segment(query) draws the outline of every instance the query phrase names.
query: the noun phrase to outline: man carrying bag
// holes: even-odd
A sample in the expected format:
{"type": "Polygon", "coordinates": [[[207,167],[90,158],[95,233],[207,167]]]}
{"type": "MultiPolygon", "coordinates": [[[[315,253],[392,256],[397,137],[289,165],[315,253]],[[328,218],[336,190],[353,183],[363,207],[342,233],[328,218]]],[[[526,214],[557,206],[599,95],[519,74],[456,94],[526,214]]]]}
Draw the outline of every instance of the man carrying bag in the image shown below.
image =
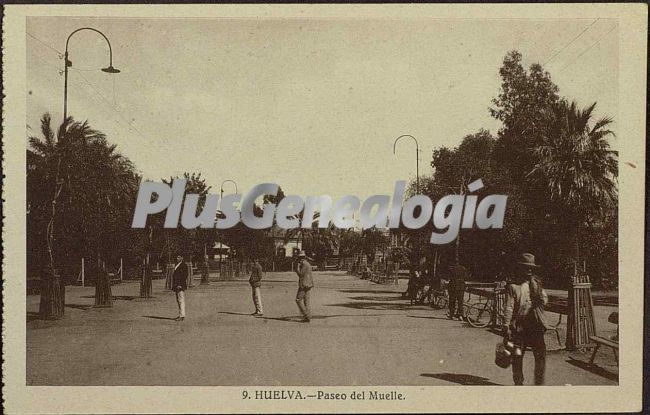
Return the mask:
{"type": "Polygon", "coordinates": [[[544,309],[548,301],[547,293],[542,288],[541,280],[532,272],[537,267],[533,254],[525,253],[517,264],[518,268],[516,283],[508,286],[506,299],[504,337],[513,341],[514,345],[514,351],[512,357],[513,380],[516,385],[523,385],[524,380],[523,369],[523,357],[527,346],[532,349],[535,360],[535,374],[534,379],[535,385],[543,385],[545,380],[545,365],[546,349],[544,334],[548,326],[544,309]]]}

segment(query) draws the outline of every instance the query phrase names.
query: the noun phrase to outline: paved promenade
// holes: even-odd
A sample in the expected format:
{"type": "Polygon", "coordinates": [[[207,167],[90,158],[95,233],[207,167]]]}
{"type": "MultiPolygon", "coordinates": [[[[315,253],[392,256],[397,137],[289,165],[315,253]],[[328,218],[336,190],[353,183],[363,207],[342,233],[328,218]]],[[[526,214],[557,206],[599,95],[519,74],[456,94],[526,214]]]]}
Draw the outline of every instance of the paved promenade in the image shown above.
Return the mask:
{"type": "MultiPolygon", "coordinates": [[[[249,316],[253,311],[249,284],[244,280],[224,282],[213,280],[206,286],[196,285],[187,291],[187,319],[181,323],[171,320],[177,315],[174,293],[164,290],[164,280],[154,280],[154,299],[140,299],[138,282],[126,282],[113,286],[114,308],[93,309],[94,287],[68,287],[66,291],[66,317],[59,321],[42,321],[35,318],[39,296],[27,296],[27,381],[29,385],[456,385],[512,385],[511,371],[498,368],[493,362],[495,345],[500,337],[486,329],[473,328],[463,322],[445,319],[445,310],[434,310],[427,306],[412,306],[398,295],[405,289],[405,280],[398,285],[379,285],[339,272],[316,272],[312,303],[314,318],[310,324],[301,323],[294,299],[297,284],[295,275],[290,273],[266,273],[262,289],[265,316],[257,318],[249,316]]],[[[616,385],[617,369],[611,350],[602,348],[596,360],[600,369],[589,369],[584,362],[590,357],[577,352],[551,351],[547,357],[547,385],[616,385]]],[[[595,308],[600,335],[615,334],[615,326],[606,323],[607,315],[617,307],[601,306],[595,308]]],[[[527,353],[524,364],[527,385],[532,383],[532,353],[527,353]]],[[[546,335],[549,349],[557,348],[556,338],[546,335]]]]}

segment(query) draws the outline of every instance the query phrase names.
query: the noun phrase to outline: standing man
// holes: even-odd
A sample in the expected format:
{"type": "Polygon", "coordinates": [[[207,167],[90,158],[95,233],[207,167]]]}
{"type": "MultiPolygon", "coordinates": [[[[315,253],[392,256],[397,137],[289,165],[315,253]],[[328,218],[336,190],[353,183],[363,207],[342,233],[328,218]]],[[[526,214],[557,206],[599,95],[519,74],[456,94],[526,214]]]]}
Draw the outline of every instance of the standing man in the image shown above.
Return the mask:
{"type": "Polygon", "coordinates": [[[187,287],[188,269],[182,255],[178,255],[172,278],[172,288],[175,292],[179,311],[179,316],[174,320],[179,321],[183,321],[185,317],[185,291],[187,287]]]}
{"type": "Polygon", "coordinates": [[[263,271],[262,267],[259,262],[258,258],[255,258],[252,266],[250,279],[249,280],[252,290],[252,295],[253,301],[255,308],[255,312],[251,315],[256,316],[262,316],[263,314],[262,304],[261,297],[261,289],[260,291],[262,276],[263,278],[263,271]]]}
{"type": "Polygon", "coordinates": [[[296,272],[299,278],[298,291],[296,297],[296,302],[300,311],[303,316],[303,322],[309,323],[311,319],[310,300],[310,292],[313,286],[312,269],[310,264],[306,259],[305,251],[300,251],[299,256],[298,254],[299,262],[296,272]]]}
{"type": "Polygon", "coordinates": [[[545,315],[544,308],[548,301],[548,297],[542,286],[540,279],[532,271],[538,267],[535,263],[535,256],[529,253],[524,253],[517,265],[516,282],[507,287],[504,336],[508,339],[512,339],[516,347],[512,357],[513,382],[517,385],[523,385],[524,380],[523,371],[523,356],[527,346],[532,349],[535,361],[534,378],[535,385],[543,385],[545,380],[545,364],[546,350],[544,334],[548,326],[545,315]]]}
{"type": "Polygon", "coordinates": [[[463,308],[465,288],[465,281],[467,277],[467,269],[461,265],[456,265],[451,267],[450,280],[448,285],[449,307],[449,311],[448,318],[451,319],[457,318],[462,321],[463,315],[463,308]]]}

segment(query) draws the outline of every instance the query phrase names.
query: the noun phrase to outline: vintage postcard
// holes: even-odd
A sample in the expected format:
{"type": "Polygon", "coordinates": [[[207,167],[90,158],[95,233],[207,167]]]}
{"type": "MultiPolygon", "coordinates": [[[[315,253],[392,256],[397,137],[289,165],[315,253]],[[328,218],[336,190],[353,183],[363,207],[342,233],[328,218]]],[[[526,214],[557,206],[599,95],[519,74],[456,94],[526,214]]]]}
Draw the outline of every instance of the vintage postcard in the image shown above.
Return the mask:
{"type": "Polygon", "coordinates": [[[9,413],[272,413],[639,411],[642,397],[643,281],[647,4],[322,5],[6,5],[3,23],[3,354],[4,410],[9,413]]]}

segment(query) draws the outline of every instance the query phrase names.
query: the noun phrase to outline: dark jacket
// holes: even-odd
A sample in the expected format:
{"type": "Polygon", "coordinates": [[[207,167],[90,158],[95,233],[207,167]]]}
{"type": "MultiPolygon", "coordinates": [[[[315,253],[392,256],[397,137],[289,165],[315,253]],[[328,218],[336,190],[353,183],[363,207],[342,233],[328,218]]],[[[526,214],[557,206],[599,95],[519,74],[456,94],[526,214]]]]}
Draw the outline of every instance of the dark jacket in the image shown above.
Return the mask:
{"type": "Polygon", "coordinates": [[[263,271],[262,267],[259,263],[257,264],[253,264],[251,271],[251,275],[249,279],[249,282],[252,287],[259,287],[261,286],[261,282],[263,275],[263,271]]]}
{"type": "Polygon", "coordinates": [[[465,267],[457,265],[457,266],[452,267],[448,289],[449,292],[453,292],[458,293],[465,291],[465,283],[467,276],[467,271],[465,267]]]}
{"type": "Polygon", "coordinates": [[[172,280],[172,290],[177,291],[180,285],[182,291],[187,289],[188,267],[184,260],[182,261],[179,266],[174,269],[172,280]]]}
{"type": "Polygon", "coordinates": [[[299,288],[310,288],[314,287],[312,275],[312,270],[311,266],[307,260],[304,259],[299,262],[298,267],[296,271],[299,277],[299,288]]]}

